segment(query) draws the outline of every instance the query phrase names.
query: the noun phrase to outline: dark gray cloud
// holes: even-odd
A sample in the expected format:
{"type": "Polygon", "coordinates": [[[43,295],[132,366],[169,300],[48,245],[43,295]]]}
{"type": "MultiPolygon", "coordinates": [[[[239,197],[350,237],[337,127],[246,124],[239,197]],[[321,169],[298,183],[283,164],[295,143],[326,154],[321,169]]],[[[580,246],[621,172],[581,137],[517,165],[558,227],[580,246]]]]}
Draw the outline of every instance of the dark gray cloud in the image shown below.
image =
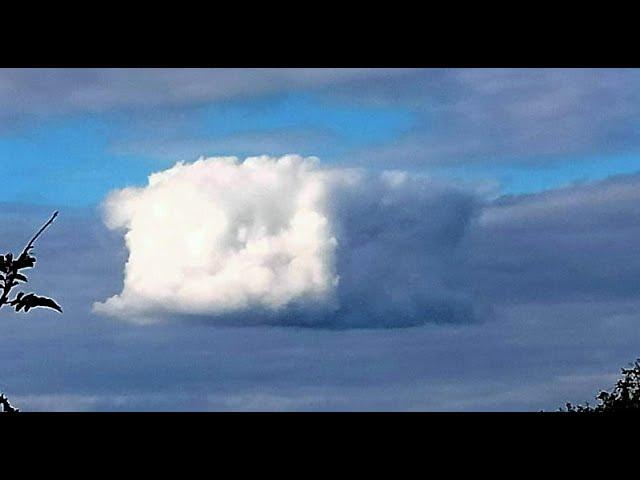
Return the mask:
{"type": "Polygon", "coordinates": [[[634,248],[640,241],[640,212],[637,207],[640,200],[640,175],[618,176],[598,183],[570,187],[538,194],[503,198],[484,210],[473,233],[472,248],[474,289],[491,297],[503,296],[513,301],[602,301],[634,299],[640,292],[640,259],[634,248]]]}
{"type": "Polygon", "coordinates": [[[362,162],[390,163],[394,161],[411,165],[446,165],[470,163],[536,163],[553,161],[562,156],[597,152],[608,153],[639,149],[635,133],[638,116],[640,71],[634,70],[599,69],[454,69],[421,71],[401,78],[389,78],[387,82],[377,79],[371,80],[371,89],[343,90],[345,96],[413,108],[420,118],[413,130],[392,145],[369,150],[361,154],[362,162]]]}
{"type": "Polygon", "coordinates": [[[476,302],[463,285],[460,277],[464,276],[468,259],[464,245],[471,224],[481,205],[481,198],[473,190],[458,188],[400,174],[401,183],[392,189],[372,177],[357,185],[335,193],[333,209],[336,210],[338,247],[337,270],[340,276],[338,291],[339,310],[333,314],[332,323],[345,326],[365,327],[378,326],[386,327],[416,325],[433,322],[440,323],[467,323],[481,319],[483,307],[476,302]]]}

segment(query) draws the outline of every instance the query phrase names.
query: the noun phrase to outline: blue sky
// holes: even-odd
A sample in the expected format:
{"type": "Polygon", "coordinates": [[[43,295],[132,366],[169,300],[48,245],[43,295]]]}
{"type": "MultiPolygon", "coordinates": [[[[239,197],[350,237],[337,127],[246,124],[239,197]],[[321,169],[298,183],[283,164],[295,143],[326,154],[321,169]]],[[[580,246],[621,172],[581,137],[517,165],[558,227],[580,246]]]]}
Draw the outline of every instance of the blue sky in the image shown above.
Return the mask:
{"type": "Polygon", "coordinates": [[[32,288],[60,299],[66,314],[37,311],[23,322],[5,307],[0,312],[3,372],[0,385],[24,410],[253,410],[554,410],[566,401],[584,401],[614,380],[618,368],[638,356],[640,262],[636,259],[640,186],[640,74],[637,70],[527,69],[181,69],[173,70],[115,69],[35,70],[0,70],[0,160],[6,180],[0,192],[0,224],[5,226],[2,250],[17,249],[54,208],[62,214],[38,247],[41,263],[32,273],[32,288]],[[368,175],[358,190],[339,194],[341,239],[336,265],[341,278],[338,314],[320,321],[303,309],[287,311],[287,320],[251,310],[217,323],[205,318],[189,319],[177,314],[161,325],[140,325],[96,314],[91,305],[121,292],[128,251],[121,231],[106,228],[102,203],[111,191],[146,184],[149,175],[204,156],[286,155],[319,156],[322,168],[362,168],[368,175]],[[377,177],[383,171],[404,171],[416,179],[391,192],[377,177]]]}
{"type": "MultiPolygon", "coordinates": [[[[366,166],[375,169],[407,169],[414,172],[465,181],[496,182],[503,193],[525,193],[605,178],[613,174],[632,173],[640,169],[635,140],[637,133],[636,119],[630,114],[618,123],[625,124],[626,136],[603,139],[602,143],[579,153],[566,149],[563,144],[574,140],[558,129],[558,151],[535,152],[535,148],[516,153],[500,144],[489,150],[485,145],[465,151],[460,160],[443,162],[437,157],[415,160],[415,151],[402,157],[406,142],[428,142],[429,149],[448,146],[466,112],[460,111],[448,126],[452,114],[439,99],[451,94],[441,79],[431,93],[427,87],[412,99],[376,101],[376,91],[358,94],[361,98],[316,88],[288,90],[218,99],[211,101],[187,102],[183,105],[155,105],[110,107],[95,113],[95,108],[77,109],[66,114],[34,111],[16,118],[13,126],[9,117],[3,123],[15,128],[0,138],[0,154],[13,166],[12,175],[18,179],[0,193],[0,200],[79,206],[97,204],[112,189],[131,184],[143,184],[150,173],[166,168],[179,160],[194,160],[203,155],[236,155],[242,158],[249,155],[295,153],[318,156],[327,164],[366,166]],[[377,154],[367,158],[368,151],[386,152],[382,161],[377,154]],[[393,155],[394,144],[398,146],[399,156],[393,155]]],[[[522,115],[509,118],[495,117],[496,124],[486,128],[487,136],[504,134],[533,119],[522,115]],[[503,127],[499,124],[511,120],[514,124],[503,127]]],[[[462,144],[484,126],[465,126],[459,138],[462,144]]],[[[587,131],[570,133],[597,137],[609,132],[589,132],[588,118],[583,118],[587,131]]],[[[408,89],[406,83],[419,81],[409,77],[397,89],[408,89]]],[[[462,88],[452,81],[449,89],[453,91],[462,88]]],[[[601,128],[615,132],[616,124],[601,128]]],[[[506,98],[516,104],[524,99],[506,98]]],[[[559,114],[558,123],[569,122],[559,114]]]]}
{"type": "Polygon", "coordinates": [[[110,190],[126,185],[143,184],[149,174],[167,167],[180,160],[192,161],[203,155],[235,155],[242,158],[258,151],[265,154],[301,153],[320,157],[328,163],[338,163],[354,149],[391,141],[411,126],[412,112],[402,108],[358,107],[323,101],[311,95],[297,94],[281,94],[263,99],[206,104],[180,112],[169,112],[180,117],[174,124],[169,120],[161,136],[147,121],[164,123],[166,111],[158,110],[143,113],[143,118],[132,118],[127,114],[112,113],[98,114],[74,114],[70,118],[57,116],[40,120],[33,125],[0,139],[0,154],[18,167],[12,173],[18,180],[2,192],[0,200],[6,201],[17,200],[28,203],[86,206],[99,203],[110,190]],[[296,135],[306,132],[313,137],[331,136],[332,141],[312,144],[307,151],[287,150],[286,138],[274,151],[262,150],[259,144],[243,146],[242,141],[224,152],[207,149],[200,151],[196,139],[203,138],[210,142],[238,135],[259,136],[281,133],[285,137],[292,132],[296,135]],[[144,142],[149,152],[127,153],[124,143],[144,142]],[[153,151],[153,143],[177,142],[170,154],[153,151]],[[185,145],[180,150],[180,142],[186,140],[185,145]]]}

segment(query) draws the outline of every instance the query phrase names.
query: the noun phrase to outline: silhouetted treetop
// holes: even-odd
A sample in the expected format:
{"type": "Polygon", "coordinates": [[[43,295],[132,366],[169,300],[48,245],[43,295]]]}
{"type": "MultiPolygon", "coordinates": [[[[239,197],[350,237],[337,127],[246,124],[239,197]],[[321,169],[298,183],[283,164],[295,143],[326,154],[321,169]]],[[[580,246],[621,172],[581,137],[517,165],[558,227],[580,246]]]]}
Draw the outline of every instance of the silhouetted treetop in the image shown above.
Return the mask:
{"type": "Polygon", "coordinates": [[[581,413],[598,412],[611,412],[640,413],[640,359],[637,359],[630,368],[621,368],[622,375],[611,392],[601,391],[596,397],[598,403],[594,407],[588,404],[584,405],[574,405],[570,403],[565,404],[568,412],[577,412],[581,413]]]}

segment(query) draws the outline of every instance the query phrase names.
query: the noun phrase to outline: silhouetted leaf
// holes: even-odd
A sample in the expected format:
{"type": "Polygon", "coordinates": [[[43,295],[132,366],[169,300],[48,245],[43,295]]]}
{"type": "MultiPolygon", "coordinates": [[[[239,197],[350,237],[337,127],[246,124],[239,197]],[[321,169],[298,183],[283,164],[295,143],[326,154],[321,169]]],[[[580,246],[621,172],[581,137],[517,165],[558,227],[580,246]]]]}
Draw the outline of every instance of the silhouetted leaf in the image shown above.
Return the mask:
{"type": "Polygon", "coordinates": [[[23,308],[26,313],[33,308],[40,307],[53,309],[61,313],[62,313],[62,309],[53,299],[45,297],[41,297],[31,293],[16,299],[14,306],[17,312],[21,311],[23,308]]]}

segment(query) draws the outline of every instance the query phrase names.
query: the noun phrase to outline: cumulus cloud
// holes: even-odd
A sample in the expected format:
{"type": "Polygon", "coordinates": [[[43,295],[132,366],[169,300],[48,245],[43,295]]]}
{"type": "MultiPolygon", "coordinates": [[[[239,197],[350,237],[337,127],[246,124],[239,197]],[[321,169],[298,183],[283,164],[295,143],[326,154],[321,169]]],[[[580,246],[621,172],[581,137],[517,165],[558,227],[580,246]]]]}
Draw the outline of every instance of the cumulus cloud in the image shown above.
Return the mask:
{"type": "Polygon", "coordinates": [[[256,306],[274,309],[299,299],[318,300],[327,298],[337,280],[332,259],[336,243],[324,207],[327,188],[321,174],[313,169],[314,160],[290,156],[275,160],[265,157],[253,157],[240,164],[234,157],[202,159],[192,164],[180,163],[168,170],[151,176],[147,188],[125,189],[112,194],[106,202],[107,226],[127,229],[126,240],[130,253],[125,274],[125,288],[122,294],[97,307],[98,311],[125,312],[155,308],[186,313],[222,313],[256,306]]]}
{"type": "Polygon", "coordinates": [[[475,193],[439,184],[401,172],[386,172],[378,176],[361,170],[323,168],[316,159],[290,155],[279,158],[251,157],[241,162],[235,157],[203,158],[193,163],[178,163],[171,169],[150,175],[147,187],[122,189],[111,194],[104,203],[107,227],[124,230],[129,257],[125,267],[123,292],[93,306],[95,311],[138,322],[184,314],[196,315],[215,322],[321,326],[337,328],[406,326],[434,322],[467,322],[476,317],[478,308],[459,280],[465,261],[463,245],[468,226],[476,213],[477,199],[475,193]]]}

